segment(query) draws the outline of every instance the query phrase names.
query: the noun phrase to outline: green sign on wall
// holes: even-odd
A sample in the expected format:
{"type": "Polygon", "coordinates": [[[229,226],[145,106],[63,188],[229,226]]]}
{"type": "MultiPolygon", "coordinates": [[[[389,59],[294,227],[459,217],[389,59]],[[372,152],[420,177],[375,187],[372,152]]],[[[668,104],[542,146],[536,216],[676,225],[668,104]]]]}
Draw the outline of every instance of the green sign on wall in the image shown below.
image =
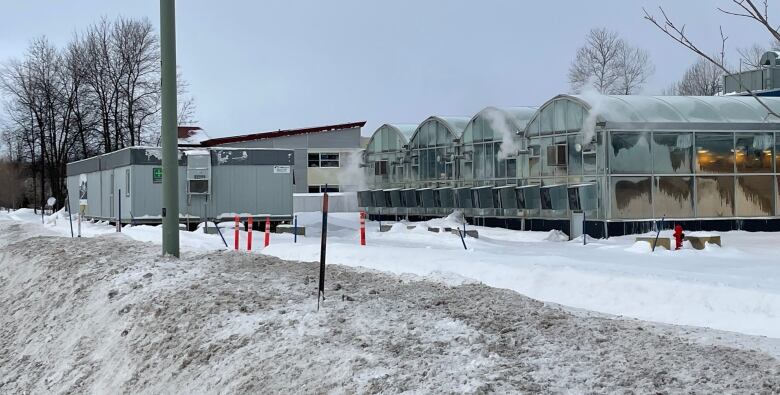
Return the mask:
{"type": "Polygon", "coordinates": [[[162,183],[162,168],[160,167],[154,167],[153,170],[153,183],[157,184],[162,183]]]}

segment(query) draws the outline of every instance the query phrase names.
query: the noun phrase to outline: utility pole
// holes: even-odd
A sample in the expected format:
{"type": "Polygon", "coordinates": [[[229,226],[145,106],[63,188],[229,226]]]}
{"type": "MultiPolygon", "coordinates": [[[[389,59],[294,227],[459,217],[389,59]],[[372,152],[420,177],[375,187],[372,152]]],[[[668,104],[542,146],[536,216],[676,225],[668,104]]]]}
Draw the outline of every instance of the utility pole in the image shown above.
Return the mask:
{"type": "Polygon", "coordinates": [[[163,198],[162,216],[163,228],[163,253],[180,257],[179,240],[178,172],[177,107],[176,62],[175,13],[175,0],[160,0],[160,29],[162,100],[162,127],[161,131],[162,149],[162,164],[163,172],[162,176],[163,198]]]}

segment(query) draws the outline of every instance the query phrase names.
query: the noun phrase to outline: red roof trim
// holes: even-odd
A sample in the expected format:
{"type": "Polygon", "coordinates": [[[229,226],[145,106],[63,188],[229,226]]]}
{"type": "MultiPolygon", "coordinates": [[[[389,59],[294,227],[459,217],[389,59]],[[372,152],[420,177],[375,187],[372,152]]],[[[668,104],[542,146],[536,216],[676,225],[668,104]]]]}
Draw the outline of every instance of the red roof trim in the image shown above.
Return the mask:
{"type": "Polygon", "coordinates": [[[282,130],[244,135],[216,138],[203,141],[201,145],[205,147],[217,146],[223,144],[267,139],[323,132],[347,129],[359,127],[365,127],[366,121],[358,122],[323,126],[297,129],[282,130]]]}

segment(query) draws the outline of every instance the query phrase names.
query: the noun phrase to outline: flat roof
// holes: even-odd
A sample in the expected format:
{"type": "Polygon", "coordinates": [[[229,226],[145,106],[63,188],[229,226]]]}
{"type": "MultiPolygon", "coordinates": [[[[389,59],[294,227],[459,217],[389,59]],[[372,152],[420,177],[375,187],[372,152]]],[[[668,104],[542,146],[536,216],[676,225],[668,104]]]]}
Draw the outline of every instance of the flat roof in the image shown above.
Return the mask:
{"type": "Polygon", "coordinates": [[[365,121],[356,122],[303,128],[272,131],[241,135],[210,139],[202,141],[200,145],[206,147],[211,147],[231,143],[251,141],[301,135],[350,129],[364,127],[366,123],[365,121]]]}

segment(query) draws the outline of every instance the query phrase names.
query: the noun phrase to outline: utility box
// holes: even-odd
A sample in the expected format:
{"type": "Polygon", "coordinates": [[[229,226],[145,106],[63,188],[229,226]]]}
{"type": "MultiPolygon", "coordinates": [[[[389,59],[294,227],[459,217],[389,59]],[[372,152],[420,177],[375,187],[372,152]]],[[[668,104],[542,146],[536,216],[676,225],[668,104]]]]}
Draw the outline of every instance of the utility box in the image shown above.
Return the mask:
{"type": "MultiPolygon", "coordinates": [[[[251,217],[260,220],[269,217],[275,222],[291,220],[293,210],[293,174],[294,156],[292,150],[274,149],[257,149],[212,148],[208,149],[180,149],[178,160],[179,217],[181,222],[204,222],[205,217],[216,221],[232,220],[237,213],[244,219],[251,217]]],[[[106,154],[67,164],[67,185],[71,207],[82,207],[84,218],[132,223],[160,224],[162,219],[162,156],[160,147],[132,147],[106,154]]]]}

